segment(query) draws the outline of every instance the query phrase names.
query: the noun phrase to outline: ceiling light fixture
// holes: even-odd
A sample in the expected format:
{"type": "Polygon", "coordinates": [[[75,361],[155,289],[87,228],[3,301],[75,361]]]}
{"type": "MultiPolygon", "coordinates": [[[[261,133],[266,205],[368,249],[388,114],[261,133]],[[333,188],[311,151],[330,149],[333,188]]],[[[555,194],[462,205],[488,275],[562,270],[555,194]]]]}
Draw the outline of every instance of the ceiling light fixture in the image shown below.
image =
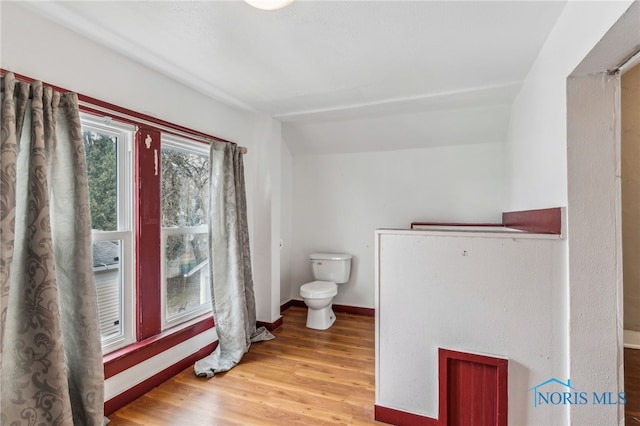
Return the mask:
{"type": "Polygon", "coordinates": [[[283,8],[290,4],[294,0],[244,0],[245,2],[254,7],[263,10],[275,10],[283,8]]]}

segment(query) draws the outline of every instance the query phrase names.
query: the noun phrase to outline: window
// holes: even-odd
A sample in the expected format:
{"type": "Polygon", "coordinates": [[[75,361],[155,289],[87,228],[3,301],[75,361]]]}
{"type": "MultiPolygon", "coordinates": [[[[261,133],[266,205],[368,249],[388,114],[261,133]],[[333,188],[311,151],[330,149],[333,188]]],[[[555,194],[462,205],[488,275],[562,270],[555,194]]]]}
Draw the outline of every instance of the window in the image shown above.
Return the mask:
{"type": "Polygon", "coordinates": [[[93,243],[93,270],[97,293],[103,348],[104,354],[156,335],[165,330],[211,312],[208,252],[209,162],[209,145],[140,125],[94,115],[84,112],[81,116],[84,145],[86,154],[93,243]]]}
{"type": "Polygon", "coordinates": [[[134,299],[133,268],[132,201],[132,159],[131,150],[134,131],[133,126],[121,123],[107,122],[83,113],[81,117],[84,146],[86,155],[93,244],[93,270],[97,294],[103,350],[105,354],[134,342],[134,299]]]}
{"type": "Polygon", "coordinates": [[[207,224],[209,203],[208,158],[208,146],[173,136],[163,135],[161,154],[161,204],[162,226],[161,236],[162,312],[162,321],[163,329],[205,313],[211,311],[209,275],[208,246],[208,228],[207,224]]]}

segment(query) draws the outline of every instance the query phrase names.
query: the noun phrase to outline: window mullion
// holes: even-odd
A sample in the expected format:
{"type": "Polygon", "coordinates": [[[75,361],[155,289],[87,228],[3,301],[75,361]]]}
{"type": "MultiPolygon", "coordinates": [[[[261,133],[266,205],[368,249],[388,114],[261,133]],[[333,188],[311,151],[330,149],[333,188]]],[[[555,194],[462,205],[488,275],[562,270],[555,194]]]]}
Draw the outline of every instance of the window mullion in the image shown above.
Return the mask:
{"type": "Polygon", "coordinates": [[[161,333],[161,304],[160,287],[161,279],[160,268],[161,220],[160,199],[161,185],[160,176],[161,134],[158,130],[142,127],[136,133],[136,175],[137,229],[136,254],[137,262],[136,271],[137,305],[137,335],[139,341],[161,333]]]}

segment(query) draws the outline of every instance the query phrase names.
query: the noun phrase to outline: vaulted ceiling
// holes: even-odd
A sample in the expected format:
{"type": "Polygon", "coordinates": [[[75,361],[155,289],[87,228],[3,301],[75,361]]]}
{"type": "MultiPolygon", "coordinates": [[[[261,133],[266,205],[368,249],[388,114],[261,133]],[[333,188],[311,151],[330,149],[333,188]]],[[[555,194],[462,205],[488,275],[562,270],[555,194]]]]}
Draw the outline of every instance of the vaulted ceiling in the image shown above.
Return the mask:
{"type": "Polygon", "coordinates": [[[266,12],[237,1],[82,1],[29,3],[29,7],[63,25],[210,96],[240,108],[263,112],[283,121],[283,135],[293,154],[365,151],[504,141],[512,101],[566,1],[314,1],[296,0],[283,10],[266,12]]]}

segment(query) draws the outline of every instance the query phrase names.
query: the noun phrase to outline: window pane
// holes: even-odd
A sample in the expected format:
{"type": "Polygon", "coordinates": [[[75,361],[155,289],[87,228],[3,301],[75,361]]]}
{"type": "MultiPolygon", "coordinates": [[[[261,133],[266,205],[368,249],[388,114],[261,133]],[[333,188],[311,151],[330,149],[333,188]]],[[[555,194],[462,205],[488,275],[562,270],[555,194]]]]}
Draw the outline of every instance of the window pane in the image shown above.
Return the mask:
{"type": "Polygon", "coordinates": [[[117,198],[118,194],[117,175],[117,137],[87,129],[83,129],[83,138],[86,157],[91,215],[91,225],[93,230],[113,231],[118,229],[117,214],[117,198]]]}
{"type": "Polygon", "coordinates": [[[208,167],[208,152],[196,144],[181,140],[163,139],[161,158],[162,222],[164,251],[163,266],[164,275],[163,286],[163,293],[165,309],[163,322],[165,326],[178,324],[205,312],[211,308],[210,293],[208,255],[208,237],[207,230],[209,194],[208,167]]]}
{"type": "Polygon", "coordinates": [[[134,126],[102,117],[81,113],[82,133],[86,158],[93,244],[93,271],[97,294],[99,315],[102,338],[103,353],[107,354],[135,341],[134,301],[135,297],[133,276],[134,266],[131,225],[134,221],[131,196],[133,191],[132,145],[134,126]]]}
{"type": "Polygon", "coordinates": [[[102,241],[93,243],[93,270],[97,292],[98,306],[102,340],[123,335],[122,302],[122,268],[121,264],[122,254],[122,241],[114,240],[116,241],[102,241]]]}
{"type": "Polygon", "coordinates": [[[208,237],[206,233],[198,234],[183,234],[167,236],[165,251],[166,265],[165,275],[166,279],[166,315],[169,320],[174,317],[188,313],[204,305],[208,307],[210,303],[209,270],[208,259],[208,237]]]}
{"type": "Polygon", "coordinates": [[[195,226],[207,223],[207,214],[209,198],[208,193],[208,157],[171,148],[163,148],[161,157],[162,177],[162,227],[171,227],[195,226]]]}

